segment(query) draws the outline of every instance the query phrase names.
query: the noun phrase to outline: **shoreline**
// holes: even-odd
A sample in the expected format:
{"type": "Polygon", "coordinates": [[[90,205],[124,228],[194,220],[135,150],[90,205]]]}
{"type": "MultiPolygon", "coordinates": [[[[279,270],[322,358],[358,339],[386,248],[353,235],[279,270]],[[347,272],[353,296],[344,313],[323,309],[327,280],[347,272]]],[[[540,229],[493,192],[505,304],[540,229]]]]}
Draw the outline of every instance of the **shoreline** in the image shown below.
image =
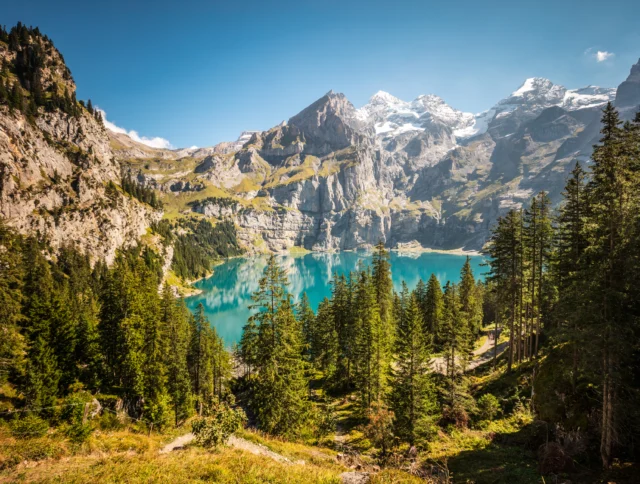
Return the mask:
{"type": "MultiPolygon", "coordinates": [[[[452,249],[440,249],[420,247],[415,246],[413,247],[387,249],[391,252],[394,252],[401,256],[405,254],[437,253],[447,255],[470,256],[483,256],[481,252],[474,250],[465,250],[464,248],[452,249]]],[[[185,281],[185,285],[190,286],[190,290],[180,295],[184,298],[195,296],[202,293],[204,290],[193,287],[193,284],[213,276],[215,272],[215,267],[235,258],[247,258],[266,255],[269,253],[258,253],[254,254],[249,254],[237,255],[216,261],[212,268],[211,273],[193,280],[185,281]]],[[[294,250],[289,249],[281,251],[273,252],[273,254],[280,255],[289,255],[293,257],[311,254],[321,254],[345,252],[358,252],[358,249],[335,250],[329,251],[314,251],[295,246],[294,250]]],[[[360,250],[371,253],[372,249],[360,250]]],[[[184,285],[181,289],[187,289],[184,285]]]]}
{"type": "Polygon", "coordinates": [[[481,252],[474,250],[467,250],[463,248],[453,249],[437,249],[431,248],[418,247],[414,248],[398,248],[388,249],[391,251],[401,253],[436,253],[454,255],[483,256],[481,252]]]}

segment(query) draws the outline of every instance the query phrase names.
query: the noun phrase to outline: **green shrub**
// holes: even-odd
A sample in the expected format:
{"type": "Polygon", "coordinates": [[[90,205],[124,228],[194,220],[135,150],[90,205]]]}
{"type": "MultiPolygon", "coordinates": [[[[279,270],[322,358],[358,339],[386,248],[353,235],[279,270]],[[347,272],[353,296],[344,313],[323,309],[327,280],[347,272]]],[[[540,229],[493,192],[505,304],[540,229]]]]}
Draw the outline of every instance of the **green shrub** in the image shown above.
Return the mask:
{"type": "Polygon", "coordinates": [[[82,421],[73,423],[65,428],[65,433],[68,438],[74,443],[79,444],[85,442],[94,430],[93,426],[90,424],[83,424],[82,421]]]}
{"type": "Polygon", "coordinates": [[[324,405],[314,413],[314,437],[319,441],[324,438],[335,432],[336,426],[336,419],[334,413],[329,405],[324,405]]]}
{"type": "Polygon", "coordinates": [[[485,394],[478,399],[477,404],[479,411],[480,417],[484,420],[492,420],[498,414],[501,409],[498,399],[492,394],[485,394]]]}
{"type": "Polygon", "coordinates": [[[120,430],[125,427],[124,423],[116,414],[109,411],[104,411],[98,422],[99,428],[102,430],[109,430],[111,431],[116,430],[120,430]]]}
{"type": "Polygon", "coordinates": [[[232,433],[242,428],[246,420],[244,412],[240,409],[234,409],[230,407],[225,403],[214,403],[208,410],[208,415],[204,417],[196,419],[192,424],[192,430],[195,436],[196,443],[207,448],[215,448],[224,443],[232,433]]]}
{"type": "Polygon", "coordinates": [[[395,443],[395,438],[393,430],[394,413],[379,403],[375,403],[367,413],[368,423],[363,429],[364,436],[373,443],[376,447],[381,449],[384,456],[387,452],[395,443]]]}
{"type": "Polygon", "coordinates": [[[21,438],[33,438],[45,436],[49,428],[49,424],[44,420],[33,414],[28,414],[24,417],[16,420],[12,422],[11,429],[13,436],[21,438]]]}

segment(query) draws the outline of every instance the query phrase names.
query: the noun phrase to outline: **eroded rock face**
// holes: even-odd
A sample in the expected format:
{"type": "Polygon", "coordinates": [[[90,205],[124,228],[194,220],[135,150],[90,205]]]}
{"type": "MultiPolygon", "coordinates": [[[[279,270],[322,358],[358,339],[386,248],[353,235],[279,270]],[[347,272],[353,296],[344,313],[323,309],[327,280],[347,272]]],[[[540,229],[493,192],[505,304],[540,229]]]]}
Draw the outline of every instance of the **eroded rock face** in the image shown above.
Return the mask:
{"type": "Polygon", "coordinates": [[[58,112],[40,114],[33,125],[20,113],[11,114],[3,106],[0,110],[0,214],[7,223],[25,234],[38,232],[46,236],[54,248],[71,243],[91,255],[94,260],[101,258],[111,263],[119,247],[135,243],[151,223],[162,215],[117,190],[108,193],[107,186],[109,182],[120,184],[120,168],[111,151],[108,136],[103,126],[92,117],[84,114],[77,118],[58,112]]]}
{"type": "Polygon", "coordinates": [[[618,108],[626,111],[629,110],[637,110],[640,106],[640,59],[631,69],[630,73],[627,79],[618,87],[615,104],[618,108]]]}

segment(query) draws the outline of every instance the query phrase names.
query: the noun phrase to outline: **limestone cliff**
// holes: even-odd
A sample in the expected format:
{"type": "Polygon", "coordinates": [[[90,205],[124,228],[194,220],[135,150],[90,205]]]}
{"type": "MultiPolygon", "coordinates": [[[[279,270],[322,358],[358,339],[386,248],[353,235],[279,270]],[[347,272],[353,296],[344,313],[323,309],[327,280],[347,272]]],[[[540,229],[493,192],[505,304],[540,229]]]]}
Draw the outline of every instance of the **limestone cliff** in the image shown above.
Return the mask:
{"type": "Polygon", "coordinates": [[[54,248],[73,243],[81,250],[88,252],[94,259],[102,258],[111,263],[118,247],[136,242],[152,222],[163,215],[119,190],[121,169],[111,149],[111,140],[99,117],[75,100],[75,84],[61,56],[51,42],[36,31],[26,28],[20,31],[18,39],[10,39],[9,43],[0,42],[0,63],[5,66],[0,81],[17,95],[7,103],[0,104],[0,216],[10,225],[25,233],[39,233],[45,236],[54,248]],[[28,59],[28,69],[23,64],[28,59]]]}

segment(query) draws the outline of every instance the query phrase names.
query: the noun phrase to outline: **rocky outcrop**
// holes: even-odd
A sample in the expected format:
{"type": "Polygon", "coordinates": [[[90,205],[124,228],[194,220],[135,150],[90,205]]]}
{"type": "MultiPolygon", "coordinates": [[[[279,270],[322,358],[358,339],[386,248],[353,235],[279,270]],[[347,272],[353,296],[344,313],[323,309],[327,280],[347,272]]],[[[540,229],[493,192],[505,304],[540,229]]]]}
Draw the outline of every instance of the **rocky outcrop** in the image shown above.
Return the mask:
{"type": "Polygon", "coordinates": [[[640,107],[640,60],[633,66],[627,79],[621,83],[617,90],[615,105],[618,108],[625,111],[637,111],[640,107]]]}
{"type": "Polygon", "coordinates": [[[145,233],[151,222],[163,215],[119,190],[120,166],[114,155],[109,135],[99,118],[75,99],[75,84],[61,56],[50,41],[32,29],[24,29],[17,44],[10,46],[0,42],[0,62],[21,75],[12,80],[13,88],[28,94],[32,98],[40,96],[39,101],[15,106],[0,105],[0,216],[8,224],[27,234],[38,233],[46,238],[54,249],[66,244],[72,244],[93,258],[113,261],[117,248],[135,243],[145,233]],[[32,61],[28,68],[23,65],[28,52],[32,61]],[[42,92],[47,93],[50,104],[43,107],[46,98],[42,92]]]}
{"type": "Polygon", "coordinates": [[[91,116],[84,115],[77,119],[60,113],[47,113],[37,118],[35,126],[19,113],[9,114],[7,110],[0,109],[0,214],[7,223],[24,233],[39,233],[46,236],[54,248],[66,244],[75,244],[79,249],[88,253],[95,259],[102,258],[111,263],[119,247],[135,243],[145,232],[150,223],[162,216],[150,208],[118,190],[107,191],[108,182],[119,183],[121,170],[109,147],[109,141],[105,131],[91,116]]]}

